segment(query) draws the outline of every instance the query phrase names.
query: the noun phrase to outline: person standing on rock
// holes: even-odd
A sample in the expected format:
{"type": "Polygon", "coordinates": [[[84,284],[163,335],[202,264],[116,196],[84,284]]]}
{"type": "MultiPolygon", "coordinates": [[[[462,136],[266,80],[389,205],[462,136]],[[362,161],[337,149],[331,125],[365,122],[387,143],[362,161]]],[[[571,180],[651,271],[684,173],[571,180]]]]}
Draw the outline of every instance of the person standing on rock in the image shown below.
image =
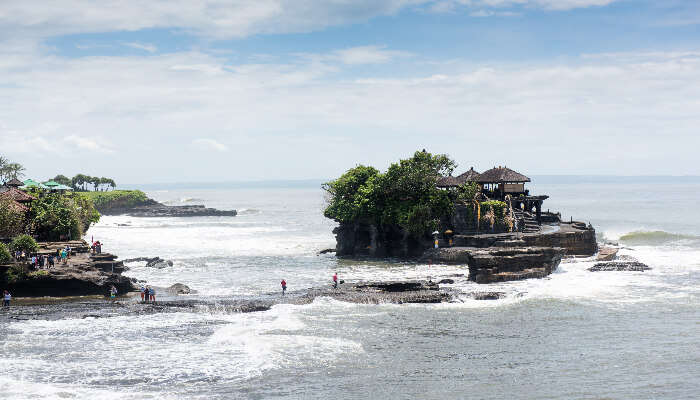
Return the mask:
{"type": "Polygon", "coordinates": [[[149,287],[148,291],[148,295],[149,295],[151,301],[155,303],[156,301],[156,293],[154,288],[153,287],[149,287]]]}
{"type": "Polygon", "coordinates": [[[4,290],[3,293],[3,307],[8,307],[10,306],[11,296],[10,292],[6,290],[4,290]]]}
{"type": "Polygon", "coordinates": [[[287,284],[285,279],[282,279],[281,284],[282,290],[282,294],[284,297],[287,288],[287,284]]]}
{"type": "Polygon", "coordinates": [[[50,269],[54,267],[55,266],[54,262],[54,258],[53,254],[49,254],[47,259],[48,263],[48,268],[50,269]]]}
{"type": "Polygon", "coordinates": [[[333,279],[333,288],[336,289],[338,288],[338,279],[337,272],[335,272],[332,279],[333,279]]]}
{"type": "Polygon", "coordinates": [[[116,288],[113,284],[110,289],[110,298],[114,299],[118,293],[116,288]]]}
{"type": "Polygon", "coordinates": [[[142,284],[140,288],[141,301],[144,302],[145,300],[145,292],[146,290],[144,286],[142,284]]]}

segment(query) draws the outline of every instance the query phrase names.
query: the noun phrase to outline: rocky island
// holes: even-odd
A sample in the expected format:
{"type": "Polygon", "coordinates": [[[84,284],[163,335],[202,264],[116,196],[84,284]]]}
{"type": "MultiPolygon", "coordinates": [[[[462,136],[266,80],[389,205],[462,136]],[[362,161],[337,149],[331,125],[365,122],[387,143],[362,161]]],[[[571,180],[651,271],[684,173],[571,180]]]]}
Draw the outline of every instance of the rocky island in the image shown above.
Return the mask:
{"type": "Polygon", "coordinates": [[[220,210],[206,207],[203,205],[191,205],[171,206],[163,204],[146,196],[146,194],[138,190],[115,190],[106,192],[91,192],[87,194],[93,201],[96,209],[103,215],[127,215],[137,217],[194,217],[217,216],[237,216],[237,210],[220,210]]]}
{"type": "Polygon", "coordinates": [[[324,215],[340,223],[334,230],[336,237],[336,255],[340,257],[363,257],[417,259],[426,262],[466,265],[469,269],[469,279],[479,284],[548,276],[555,270],[563,257],[593,256],[598,250],[594,228],[588,224],[575,221],[561,221],[560,214],[541,211],[547,195],[531,195],[524,185],[531,179],[506,167],[495,167],[482,173],[476,172],[473,168],[458,176],[451,176],[456,164],[445,155],[435,155],[422,151],[410,158],[391,165],[385,174],[371,167],[358,166],[348,171],[341,177],[323,185],[328,194],[328,203],[324,215]]]}

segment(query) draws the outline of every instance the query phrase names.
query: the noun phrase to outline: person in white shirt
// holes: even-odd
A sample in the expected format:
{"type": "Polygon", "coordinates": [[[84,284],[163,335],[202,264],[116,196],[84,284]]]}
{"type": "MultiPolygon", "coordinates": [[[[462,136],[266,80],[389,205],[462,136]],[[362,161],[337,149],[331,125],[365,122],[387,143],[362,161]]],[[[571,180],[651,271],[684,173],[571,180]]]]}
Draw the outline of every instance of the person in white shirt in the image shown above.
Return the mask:
{"type": "Polygon", "coordinates": [[[11,295],[8,290],[4,290],[3,293],[3,306],[5,307],[9,307],[10,305],[11,295]]]}

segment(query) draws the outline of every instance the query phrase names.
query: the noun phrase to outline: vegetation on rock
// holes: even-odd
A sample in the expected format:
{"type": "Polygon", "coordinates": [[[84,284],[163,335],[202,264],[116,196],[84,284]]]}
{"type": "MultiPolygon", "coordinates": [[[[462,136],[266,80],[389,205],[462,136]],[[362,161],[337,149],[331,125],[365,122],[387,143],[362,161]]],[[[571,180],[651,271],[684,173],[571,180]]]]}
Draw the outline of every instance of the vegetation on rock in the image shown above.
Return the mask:
{"type": "Polygon", "coordinates": [[[7,197],[0,197],[0,237],[6,238],[10,238],[22,233],[24,231],[25,221],[24,212],[17,208],[13,200],[7,197]]]}
{"type": "Polygon", "coordinates": [[[95,208],[91,199],[83,194],[63,195],[52,193],[44,196],[32,202],[30,214],[30,224],[35,233],[40,240],[58,240],[62,238],[79,239],[92,223],[99,221],[100,215],[95,208]]]}
{"type": "Polygon", "coordinates": [[[13,239],[10,245],[10,250],[14,252],[19,251],[23,251],[28,254],[38,251],[39,248],[37,242],[29,235],[24,234],[18,236],[13,239]]]}
{"type": "Polygon", "coordinates": [[[327,206],[323,215],[342,223],[361,221],[367,221],[380,226],[397,226],[407,231],[415,237],[422,237],[437,229],[442,218],[448,217],[454,212],[455,192],[438,189],[436,185],[439,178],[451,174],[456,166],[455,162],[445,155],[436,155],[423,151],[418,151],[410,158],[391,165],[384,174],[372,167],[360,165],[349,170],[339,178],[324,184],[323,188],[327,193],[327,206]]]}
{"type": "Polygon", "coordinates": [[[4,264],[9,263],[13,260],[13,258],[9,250],[5,244],[4,243],[0,243],[0,264],[4,264]]]}
{"type": "Polygon", "coordinates": [[[103,212],[112,209],[130,208],[150,203],[151,201],[144,192],[137,190],[113,190],[115,191],[103,192],[87,192],[81,194],[91,200],[97,210],[101,210],[103,212]]]}

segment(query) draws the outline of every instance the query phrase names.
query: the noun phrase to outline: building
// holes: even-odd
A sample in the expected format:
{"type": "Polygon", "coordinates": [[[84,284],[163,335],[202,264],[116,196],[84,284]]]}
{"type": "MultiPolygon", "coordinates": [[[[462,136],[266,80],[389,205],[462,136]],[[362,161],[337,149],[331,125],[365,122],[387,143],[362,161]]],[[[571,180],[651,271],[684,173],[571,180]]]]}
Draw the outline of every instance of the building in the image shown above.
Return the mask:
{"type": "Polygon", "coordinates": [[[468,171],[455,177],[450,176],[438,178],[437,186],[441,188],[450,188],[457,187],[469,182],[476,182],[476,178],[480,175],[472,166],[468,171]]]}

